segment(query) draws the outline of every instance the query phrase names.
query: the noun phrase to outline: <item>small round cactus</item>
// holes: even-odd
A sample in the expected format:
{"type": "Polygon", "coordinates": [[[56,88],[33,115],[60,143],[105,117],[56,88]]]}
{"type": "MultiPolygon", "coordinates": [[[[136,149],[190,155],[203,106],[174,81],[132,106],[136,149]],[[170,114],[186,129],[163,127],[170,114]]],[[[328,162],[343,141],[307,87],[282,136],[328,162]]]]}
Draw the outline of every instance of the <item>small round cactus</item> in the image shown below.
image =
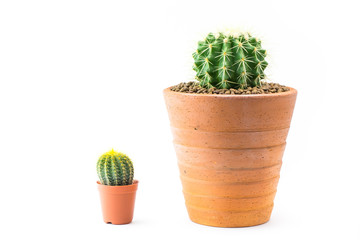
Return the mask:
{"type": "Polygon", "coordinates": [[[199,41],[197,50],[193,55],[195,62],[193,69],[196,71],[196,78],[202,87],[211,88],[213,87],[225,89],[236,88],[243,88],[260,86],[261,80],[265,78],[264,71],[268,64],[265,60],[266,54],[266,50],[262,49],[260,40],[248,34],[240,34],[239,36],[231,35],[225,35],[219,32],[218,37],[211,33],[207,35],[204,41],[199,41]]]}
{"type": "Polygon", "coordinates": [[[129,157],[122,153],[111,150],[100,157],[97,163],[97,173],[99,177],[101,184],[106,185],[116,186],[123,185],[129,185],[133,184],[133,180],[134,172],[133,164],[129,157]]]}

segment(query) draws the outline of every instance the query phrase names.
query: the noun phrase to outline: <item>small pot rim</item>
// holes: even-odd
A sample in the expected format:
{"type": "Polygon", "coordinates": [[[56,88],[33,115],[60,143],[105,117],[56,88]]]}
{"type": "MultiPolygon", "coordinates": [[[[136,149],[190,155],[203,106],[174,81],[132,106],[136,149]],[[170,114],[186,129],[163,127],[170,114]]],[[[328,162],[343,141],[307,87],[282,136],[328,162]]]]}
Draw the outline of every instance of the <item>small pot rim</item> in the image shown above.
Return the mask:
{"type": "Polygon", "coordinates": [[[272,98],[282,96],[286,96],[294,94],[297,94],[297,90],[295,88],[289,87],[287,88],[290,88],[290,91],[283,92],[279,93],[263,94],[246,94],[242,95],[220,94],[206,94],[192,93],[178,92],[170,90],[171,86],[163,90],[164,95],[166,93],[176,94],[184,96],[189,96],[207,98],[255,98],[272,98]]]}
{"type": "Polygon", "coordinates": [[[133,180],[133,184],[129,185],[116,185],[118,186],[107,185],[101,184],[100,181],[97,181],[97,184],[104,187],[111,188],[129,188],[135,185],[138,185],[139,181],[137,180],[133,180]]]}

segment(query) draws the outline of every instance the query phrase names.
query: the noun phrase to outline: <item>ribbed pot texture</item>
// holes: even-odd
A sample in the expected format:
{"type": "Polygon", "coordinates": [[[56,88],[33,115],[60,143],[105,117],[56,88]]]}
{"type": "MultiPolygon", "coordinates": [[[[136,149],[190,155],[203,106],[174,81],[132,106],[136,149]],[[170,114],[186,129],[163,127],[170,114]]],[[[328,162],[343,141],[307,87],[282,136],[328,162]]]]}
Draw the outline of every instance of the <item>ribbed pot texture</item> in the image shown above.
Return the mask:
{"type": "Polygon", "coordinates": [[[200,224],[219,227],[241,227],[258,225],[267,222],[270,218],[273,207],[273,201],[276,193],[286,140],[296,99],[297,91],[292,88],[287,92],[272,94],[246,95],[224,95],[194,94],[174,92],[168,88],[163,91],[170,121],[178,163],[185,201],[189,216],[192,221],[200,224]]]}
{"type": "Polygon", "coordinates": [[[97,182],[100,195],[101,204],[103,215],[103,219],[105,223],[111,223],[116,225],[123,224],[127,224],[132,222],[135,203],[136,193],[138,186],[138,181],[136,179],[132,185],[116,186],[103,185],[97,182]]]}

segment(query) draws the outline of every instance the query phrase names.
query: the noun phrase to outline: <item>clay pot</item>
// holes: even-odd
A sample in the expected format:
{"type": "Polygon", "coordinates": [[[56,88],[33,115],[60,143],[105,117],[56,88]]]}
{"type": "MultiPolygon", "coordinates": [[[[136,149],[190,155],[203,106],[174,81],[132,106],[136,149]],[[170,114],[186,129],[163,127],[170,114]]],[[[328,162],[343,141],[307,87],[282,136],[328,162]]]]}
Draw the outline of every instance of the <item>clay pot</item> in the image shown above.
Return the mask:
{"type": "Polygon", "coordinates": [[[272,94],[246,95],[218,95],[181,93],[172,91],[168,88],[163,91],[170,120],[186,206],[191,220],[200,224],[221,227],[241,227],[257,225],[267,222],[270,218],[273,207],[273,201],[276,193],[286,140],[296,99],[297,91],[292,88],[287,92],[272,94]]]}
{"type": "Polygon", "coordinates": [[[110,223],[118,225],[119,224],[127,224],[132,222],[135,202],[136,193],[138,186],[138,181],[136,179],[132,185],[116,186],[102,185],[98,180],[98,188],[100,193],[100,197],[103,215],[104,223],[110,223]]]}

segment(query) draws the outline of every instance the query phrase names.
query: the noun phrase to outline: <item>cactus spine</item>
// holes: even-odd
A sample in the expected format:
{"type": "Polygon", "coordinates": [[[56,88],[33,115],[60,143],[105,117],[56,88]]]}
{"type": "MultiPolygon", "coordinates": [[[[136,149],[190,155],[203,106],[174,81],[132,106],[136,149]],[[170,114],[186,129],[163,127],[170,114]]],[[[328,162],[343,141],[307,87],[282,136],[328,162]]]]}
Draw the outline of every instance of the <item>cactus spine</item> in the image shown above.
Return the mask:
{"type": "Polygon", "coordinates": [[[131,185],[133,182],[134,171],[133,164],[129,157],[122,153],[111,150],[101,156],[97,162],[97,173],[100,180],[101,184],[106,185],[116,186],[123,185],[131,185]]]}
{"type": "Polygon", "coordinates": [[[197,50],[193,55],[194,61],[194,65],[193,69],[197,72],[196,77],[202,87],[210,88],[213,87],[225,89],[236,88],[243,88],[260,86],[261,80],[265,78],[264,71],[268,64],[265,60],[266,54],[266,50],[262,49],[261,45],[261,41],[247,34],[240,34],[239,36],[229,35],[225,35],[221,33],[216,37],[211,33],[209,33],[204,41],[199,41],[197,50]]]}

